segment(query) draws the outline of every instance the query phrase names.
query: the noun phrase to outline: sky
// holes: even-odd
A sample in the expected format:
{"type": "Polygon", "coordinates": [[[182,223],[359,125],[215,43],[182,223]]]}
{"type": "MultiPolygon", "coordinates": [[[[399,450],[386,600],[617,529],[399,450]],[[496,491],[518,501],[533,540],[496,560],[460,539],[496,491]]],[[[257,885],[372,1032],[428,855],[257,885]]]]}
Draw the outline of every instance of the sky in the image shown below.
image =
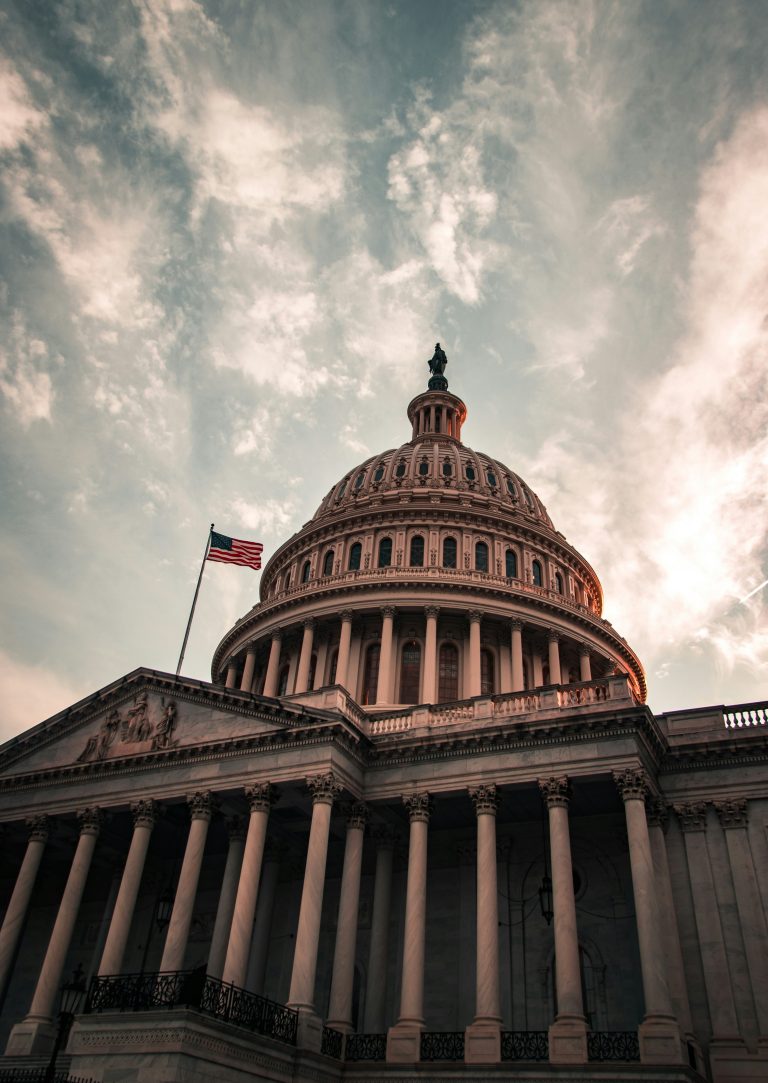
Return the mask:
{"type": "MultiPolygon", "coordinates": [[[[650,707],[658,711],[768,699],[768,212],[768,10],[762,2],[732,0],[518,0],[238,0],[4,0],[0,5],[0,570],[0,736],[9,737],[141,665],[174,672],[210,522],[222,533],[263,542],[267,556],[308,520],[331,485],[368,455],[408,440],[407,402],[424,388],[435,340],[446,348],[450,388],[469,405],[464,442],[508,464],[538,492],[558,530],[595,566],[605,591],[605,612],[647,668],[650,707]]],[[[258,600],[258,572],[208,563],[183,673],[209,680],[211,654],[228,627],[258,600]]]]}

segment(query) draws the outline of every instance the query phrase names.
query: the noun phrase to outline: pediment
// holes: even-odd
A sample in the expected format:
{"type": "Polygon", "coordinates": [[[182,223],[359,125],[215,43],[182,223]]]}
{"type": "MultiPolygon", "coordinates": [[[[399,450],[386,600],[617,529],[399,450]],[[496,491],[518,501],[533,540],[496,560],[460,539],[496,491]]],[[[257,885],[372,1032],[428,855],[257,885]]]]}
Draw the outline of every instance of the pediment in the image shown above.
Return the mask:
{"type": "Polygon", "coordinates": [[[8,742],[0,750],[0,777],[75,767],[81,764],[96,764],[149,754],[160,756],[195,746],[248,739],[289,729],[309,721],[302,708],[285,709],[275,701],[266,701],[229,692],[221,687],[145,670],[137,670],[8,742]]]}

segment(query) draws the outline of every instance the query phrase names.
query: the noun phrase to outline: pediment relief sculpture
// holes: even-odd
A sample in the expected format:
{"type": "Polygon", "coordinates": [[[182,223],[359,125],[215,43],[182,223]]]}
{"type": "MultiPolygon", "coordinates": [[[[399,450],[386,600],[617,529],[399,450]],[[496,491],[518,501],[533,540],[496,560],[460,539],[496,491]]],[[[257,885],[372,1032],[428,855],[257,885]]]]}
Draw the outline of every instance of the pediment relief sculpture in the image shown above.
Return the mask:
{"type": "Polygon", "coordinates": [[[77,758],[77,762],[90,762],[102,760],[118,755],[126,755],[172,748],[177,742],[171,738],[177,721],[177,708],[175,702],[162,697],[159,706],[152,704],[147,691],[143,690],[137,694],[123,716],[115,707],[109,711],[100,725],[97,733],[89,737],[82,752],[77,758]]]}

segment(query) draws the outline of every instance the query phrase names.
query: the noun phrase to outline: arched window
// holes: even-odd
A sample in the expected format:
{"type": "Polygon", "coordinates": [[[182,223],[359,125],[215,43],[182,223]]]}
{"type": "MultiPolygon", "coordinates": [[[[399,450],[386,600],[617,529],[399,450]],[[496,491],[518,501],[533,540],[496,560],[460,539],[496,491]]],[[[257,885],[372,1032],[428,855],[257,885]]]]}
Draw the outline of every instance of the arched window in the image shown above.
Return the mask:
{"type": "Polygon", "coordinates": [[[489,557],[488,546],[485,542],[480,541],[475,544],[475,569],[482,572],[488,572],[488,561],[489,557]]]}
{"type": "Polygon", "coordinates": [[[317,654],[313,652],[311,656],[309,669],[307,686],[309,690],[313,690],[314,686],[316,674],[317,658],[317,654]]]}
{"type": "Polygon", "coordinates": [[[505,556],[505,573],[507,578],[518,578],[517,559],[515,551],[507,548],[505,556]]]}
{"type": "Polygon", "coordinates": [[[366,650],[361,704],[366,705],[375,704],[376,700],[380,657],[380,645],[376,643],[369,646],[366,650]]]}
{"type": "Polygon", "coordinates": [[[458,685],[458,649],[453,643],[445,643],[440,646],[439,655],[438,694],[438,702],[452,701],[458,699],[459,694],[458,685]]]}
{"type": "Polygon", "coordinates": [[[444,477],[451,477],[453,473],[453,469],[452,465],[450,461],[447,460],[442,463],[442,472],[444,477]]]}
{"type": "Polygon", "coordinates": [[[474,469],[471,465],[467,464],[465,468],[465,473],[467,480],[471,482],[475,481],[476,473],[474,469]]]}
{"type": "Polygon", "coordinates": [[[395,469],[395,477],[400,478],[404,477],[407,469],[405,461],[400,461],[397,465],[395,469]]]}
{"type": "Polygon", "coordinates": [[[361,564],[362,546],[360,542],[355,542],[351,547],[349,553],[348,570],[359,570],[361,564]]]}
{"type": "Polygon", "coordinates": [[[490,650],[481,650],[481,695],[491,695],[494,691],[494,657],[490,650]]]}
{"type": "Polygon", "coordinates": [[[290,668],[289,663],[285,663],[282,667],[279,673],[277,696],[284,696],[287,692],[288,679],[290,668]]]}
{"type": "Polygon", "coordinates": [[[359,490],[362,486],[364,482],[365,478],[365,472],[361,471],[357,476],[354,485],[355,490],[359,490]]]}
{"type": "Polygon", "coordinates": [[[378,566],[382,568],[391,566],[392,560],[392,538],[386,537],[381,539],[379,543],[378,560],[378,566]]]}
{"type": "Polygon", "coordinates": [[[323,563],[323,576],[330,576],[333,572],[334,552],[331,548],[325,555],[323,563]]]}
{"type": "Polygon", "coordinates": [[[486,474],[486,478],[489,486],[492,488],[497,488],[497,480],[496,476],[494,472],[489,469],[486,474]]]}
{"type": "Polygon", "coordinates": [[[303,563],[301,574],[301,582],[304,583],[308,582],[310,578],[311,568],[311,562],[308,560],[303,563]]]}
{"type": "Polygon", "coordinates": [[[332,651],[331,659],[328,682],[329,686],[335,684],[336,678],[338,655],[338,647],[332,651]]]}
{"type": "Polygon", "coordinates": [[[543,584],[543,576],[541,563],[537,560],[532,561],[532,580],[534,585],[541,587],[543,584]]]}
{"type": "Polygon", "coordinates": [[[558,593],[563,594],[563,580],[562,576],[559,572],[555,572],[555,588],[558,593]]]}
{"type": "Polygon", "coordinates": [[[345,492],[347,484],[348,479],[344,479],[341,483],[339,487],[337,495],[337,499],[340,500],[343,496],[345,492]]]}
{"type": "Polygon", "coordinates": [[[523,493],[525,501],[529,509],[532,511],[534,510],[534,505],[533,500],[531,494],[527,488],[523,488],[523,493]]]}
{"type": "Polygon", "coordinates": [[[420,476],[424,476],[428,475],[429,471],[429,462],[425,459],[418,463],[418,472],[420,476]]]}
{"type": "Polygon", "coordinates": [[[509,494],[512,498],[516,499],[517,495],[514,484],[511,478],[507,477],[506,481],[507,489],[509,494]]]}
{"type": "Polygon", "coordinates": [[[410,547],[410,566],[421,567],[424,565],[424,538],[420,535],[416,535],[412,537],[410,547]]]}
{"type": "Polygon", "coordinates": [[[419,643],[415,641],[407,641],[403,647],[402,654],[399,702],[406,704],[415,704],[419,702],[420,689],[421,649],[419,643]]]}
{"type": "Polygon", "coordinates": [[[455,538],[449,536],[444,539],[443,546],[443,558],[442,563],[445,568],[457,568],[457,543],[455,538]]]}
{"type": "Polygon", "coordinates": [[[379,483],[383,479],[385,470],[384,464],[379,465],[374,473],[373,479],[375,483],[379,483]]]}

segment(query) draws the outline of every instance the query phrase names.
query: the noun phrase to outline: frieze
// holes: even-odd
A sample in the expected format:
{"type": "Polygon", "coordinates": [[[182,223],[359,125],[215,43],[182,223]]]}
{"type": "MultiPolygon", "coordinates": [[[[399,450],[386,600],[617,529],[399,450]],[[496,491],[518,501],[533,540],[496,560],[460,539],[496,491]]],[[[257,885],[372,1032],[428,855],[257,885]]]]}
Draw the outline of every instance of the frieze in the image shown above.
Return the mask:
{"type": "Polygon", "coordinates": [[[83,750],[76,760],[80,763],[106,759],[118,755],[126,755],[139,752],[164,750],[172,747],[177,743],[171,738],[178,718],[175,700],[161,698],[159,713],[151,708],[148,692],[144,688],[135,696],[132,704],[123,715],[114,707],[109,710],[95,735],[89,737],[83,750]]]}

